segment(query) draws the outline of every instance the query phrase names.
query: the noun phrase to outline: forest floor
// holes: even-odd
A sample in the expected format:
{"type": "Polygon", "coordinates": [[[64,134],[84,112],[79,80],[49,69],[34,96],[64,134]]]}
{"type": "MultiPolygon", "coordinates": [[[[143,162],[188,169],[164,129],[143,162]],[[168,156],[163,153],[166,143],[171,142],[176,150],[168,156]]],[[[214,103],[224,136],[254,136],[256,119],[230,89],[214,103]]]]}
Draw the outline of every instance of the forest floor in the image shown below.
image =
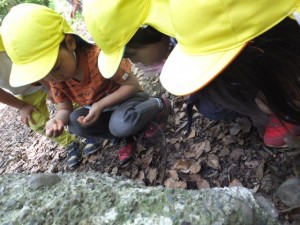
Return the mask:
{"type": "MultiPolygon", "coordinates": [[[[144,182],[148,186],[162,185],[171,188],[196,189],[219,187],[242,186],[250,189],[255,193],[262,195],[272,201],[280,212],[279,217],[283,224],[288,224],[299,217],[299,211],[284,211],[285,207],[276,199],[275,194],[279,185],[291,177],[300,177],[300,153],[291,149],[273,149],[265,147],[255,128],[247,118],[241,118],[230,122],[220,121],[211,121],[205,118],[194,109],[192,130],[187,134],[186,97],[175,97],[166,92],[160,83],[158,76],[146,77],[139,73],[138,77],[143,88],[152,95],[159,96],[164,93],[174,102],[174,114],[170,116],[167,127],[156,137],[150,140],[146,139],[142,133],[136,137],[135,158],[124,165],[120,164],[117,158],[117,148],[108,140],[102,140],[102,149],[90,156],[84,156],[81,165],[74,169],[69,169],[66,164],[66,152],[54,142],[43,136],[32,131],[20,122],[20,117],[16,109],[0,104],[0,113],[1,117],[0,124],[1,133],[0,138],[0,174],[15,173],[64,173],[89,172],[106,173],[119,176],[124,176],[131,179],[144,182]]],[[[77,30],[83,30],[84,35],[88,36],[83,23],[77,23],[77,30]]],[[[49,102],[49,108],[52,114],[55,110],[55,106],[49,102]]]]}

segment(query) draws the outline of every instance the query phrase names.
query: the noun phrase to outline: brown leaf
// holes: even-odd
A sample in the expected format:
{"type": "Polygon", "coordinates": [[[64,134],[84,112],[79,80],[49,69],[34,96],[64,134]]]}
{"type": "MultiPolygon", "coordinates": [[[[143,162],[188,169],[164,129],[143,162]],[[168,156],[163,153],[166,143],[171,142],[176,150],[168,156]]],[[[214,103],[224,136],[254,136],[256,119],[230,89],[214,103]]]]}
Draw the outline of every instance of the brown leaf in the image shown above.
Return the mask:
{"type": "Polygon", "coordinates": [[[200,189],[206,189],[210,188],[210,185],[208,181],[204,179],[201,180],[196,182],[197,188],[200,189]]]}
{"type": "Polygon", "coordinates": [[[188,137],[188,139],[194,138],[196,135],[196,133],[194,129],[192,129],[188,137]]]}
{"type": "Polygon", "coordinates": [[[262,160],[257,169],[256,174],[256,175],[260,181],[262,179],[264,175],[264,170],[265,162],[266,161],[262,160]]]}
{"type": "Polygon", "coordinates": [[[237,179],[234,179],[230,182],[229,187],[243,187],[242,183],[237,179]]]}
{"type": "Polygon", "coordinates": [[[169,170],[168,172],[170,176],[171,179],[175,181],[179,180],[178,174],[176,170],[169,170]]]}
{"type": "Polygon", "coordinates": [[[219,157],[223,157],[229,155],[230,154],[230,150],[225,146],[223,148],[218,154],[219,157]]]}
{"type": "Polygon", "coordinates": [[[248,118],[244,117],[240,118],[237,119],[237,120],[240,126],[241,126],[242,132],[242,133],[246,134],[244,133],[249,133],[251,129],[252,125],[252,124],[248,118]]]}
{"type": "Polygon", "coordinates": [[[252,160],[254,161],[246,161],[245,164],[248,168],[255,168],[259,166],[259,162],[256,160],[252,160]]]}
{"type": "Polygon", "coordinates": [[[230,135],[228,135],[223,138],[223,142],[225,145],[229,145],[235,143],[237,141],[235,137],[230,135]]]}
{"type": "Polygon", "coordinates": [[[235,148],[237,149],[233,149],[230,154],[230,158],[236,161],[238,161],[243,154],[244,154],[244,150],[240,148],[235,148]]]}
{"type": "Polygon", "coordinates": [[[170,178],[169,178],[165,180],[164,184],[166,188],[171,188],[175,189],[177,188],[186,189],[187,187],[187,183],[184,181],[175,181],[170,178]]]}
{"type": "Polygon", "coordinates": [[[229,131],[230,131],[230,134],[235,136],[236,135],[241,131],[241,128],[239,124],[235,123],[233,127],[231,127],[229,131]]]}
{"type": "Polygon", "coordinates": [[[173,167],[173,169],[178,170],[188,170],[191,164],[191,161],[185,160],[180,160],[178,161],[177,161],[173,167]]]}
{"type": "Polygon", "coordinates": [[[143,181],[145,178],[145,174],[143,170],[139,171],[137,176],[135,180],[143,181]]]}
{"type": "Polygon", "coordinates": [[[147,178],[151,184],[152,184],[155,179],[156,179],[157,175],[157,168],[151,168],[147,174],[147,178]]]}
{"type": "Polygon", "coordinates": [[[207,165],[215,169],[219,169],[220,167],[219,161],[219,157],[217,155],[213,154],[209,154],[208,157],[207,161],[207,165]]]}
{"type": "Polygon", "coordinates": [[[201,169],[201,165],[197,162],[194,162],[190,165],[189,169],[190,173],[194,173],[194,174],[198,173],[201,169]]]}
{"type": "Polygon", "coordinates": [[[90,155],[88,158],[88,162],[95,162],[99,157],[99,155],[93,154],[95,155],[90,155]]]}

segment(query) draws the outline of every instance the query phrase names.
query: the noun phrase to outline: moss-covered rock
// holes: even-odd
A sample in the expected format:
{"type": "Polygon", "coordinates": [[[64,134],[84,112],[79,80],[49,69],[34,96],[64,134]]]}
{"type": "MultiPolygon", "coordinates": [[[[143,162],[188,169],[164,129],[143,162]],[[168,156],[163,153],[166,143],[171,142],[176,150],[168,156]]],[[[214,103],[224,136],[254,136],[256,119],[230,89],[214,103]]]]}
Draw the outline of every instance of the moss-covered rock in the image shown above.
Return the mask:
{"type": "Polygon", "coordinates": [[[26,174],[3,175],[0,179],[0,224],[48,224],[67,225],[76,224],[82,225],[101,224],[164,224],[178,224],[229,225],[236,224],[251,225],[255,224],[260,225],[277,224],[274,214],[260,207],[250,190],[243,188],[219,188],[195,190],[166,189],[162,187],[147,187],[142,184],[123,179],[119,177],[111,177],[105,174],[89,173],[76,174],[75,173],[57,175],[53,174],[25,175],[26,174]]]}

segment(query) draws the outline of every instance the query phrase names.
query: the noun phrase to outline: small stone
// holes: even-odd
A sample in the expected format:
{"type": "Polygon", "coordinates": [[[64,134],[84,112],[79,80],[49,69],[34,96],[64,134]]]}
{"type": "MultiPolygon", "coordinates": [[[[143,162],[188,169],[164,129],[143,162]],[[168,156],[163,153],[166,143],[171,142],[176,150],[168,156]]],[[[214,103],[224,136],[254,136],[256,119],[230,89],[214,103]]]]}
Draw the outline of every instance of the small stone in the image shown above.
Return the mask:
{"type": "Polygon", "coordinates": [[[50,187],[61,181],[61,179],[55,174],[35,174],[37,175],[33,175],[31,179],[29,181],[29,186],[30,188],[35,190],[40,188],[41,187],[50,187]]]}
{"type": "Polygon", "coordinates": [[[285,206],[290,207],[300,205],[300,179],[298,178],[291,178],[280,185],[277,190],[276,195],[285,206]]]}

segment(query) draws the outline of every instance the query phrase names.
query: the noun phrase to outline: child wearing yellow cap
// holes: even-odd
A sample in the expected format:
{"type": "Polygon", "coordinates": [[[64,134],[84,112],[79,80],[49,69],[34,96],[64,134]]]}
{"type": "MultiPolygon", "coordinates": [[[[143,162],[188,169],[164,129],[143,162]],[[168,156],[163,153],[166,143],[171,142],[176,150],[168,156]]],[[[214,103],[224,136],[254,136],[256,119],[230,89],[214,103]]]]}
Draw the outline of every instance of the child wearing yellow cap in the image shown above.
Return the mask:
{"type": "MultiPolygon", "coordinates": [[[[12,65],[12,63],[6,53],[3,45],[1,35],[0,37],[0,102],[15,108],[20,111],[21,120],[24,124],[28,126],[33,130],[45,136],[44,128],[46,123],[49,119],[49,112],[47,106],[46,101],[48,97],[47,92],[49,87],[45,81],[43,82],[44,86],[40,85],[26,85],[19,87],[12,87],[9,83],[9,77],[12,65]]],[[[63,132],[61,136],[53,138],[60,146],[66,148],[67,151],[70,151],[75,148],[79,148],[79,142],[74,135],[72,135],[67,132],[63,132]]]]}
{"type": "MultiPolygon", "coordinates": [[[[276,81],[283,85],[278,87],[278,91],[268,92],[271,81],[266,82],[262,87],[258,86],[267,75],[262,76],[261,71],[256,73],[255,78],[257,82],[253,82],[253,77],[235,72],[231,76],[227,72],[226,75],[221,74],[202,89],[192,94],[189,98],[187,105],[189,122],[191,122],[192,114],[192,107],[195,105],[198,110],[203,116],[213,120],[230,120],[239,117],[250,117],[255,126],[265,131],[263,137],[265,145],[272,147],[286,147],[285,138],[290,135],[296,136],[300,134],[300,129],[297,125],[279,120],[266,104],[266,99],[259,90],[260,88],[266,92],[265,96],[270,96],[270,101],[276,103],[279,101],[272,100],[277,92],[281,93],[279,98],[289,98],[289,95],[284,97],[288,92],[280,89],[284,88],[284,82],[276,81]],[[231,85],[236,83],[236,87],[231,85]]],[[[150,26],[146,26],[139,29],[127,44],[123,57],[127,57],[137,64],[140,69],[145,69],[147,73],[153,71],[158,72],[157,65],[163,66],[168,51],[172,49],[171,38],[156,30],[150,26]]],[[[282,30],[281,35],[288,37],[290,34],[283,28],[288,27],[293,34],[297,34],[300,30],[296,22],[290,19],[286,19],[278,25],[273,30],[282,30]]],[[[272,37],[271,42],[277,35],[277,39],[281,38],[277,33],[271,30],[257,39],[265,39],[267,34],[272,37]]],[[[288,81],[294,84],[297,75],[294,74],[288,81]]],[[[287,106],[278,104],[278,106],[272,106],[288,109],[292,112],[292,109],[287,106]]],[[[246,58],[250,61],[255,56],[247,56],[246,58]]],[[[259,56],[260,60],[264,63],[264,57],[259,56]]],[[[293,88],[297,91],[297,85],[293,88]]],[[[262,51],[258,46],[256,49],[262,51]]],[[[242,61],[241,65],[246,64],[242,61]]],[[[277,79],[274,76],[272,80],[277,79]]],[[[252,48],[255,45],[251,44],[252,48]]],[[[246,70],[251,72],[251,69],[246,70]]]]}
{"type": "MultiPolygon", "coordinates": [[[[156,118],[166,119],[170,112],[170,102],[165,98],[150,97],[144,91],[131,71],[131,62],[123,59],[119,68],[111,79],[105,79],[101,74],[98,68],[97,62],[100,49],[95,45],[87,42],[73,31],[62,16],[47,7],[33,4],[20,4],[12,9],[5,18],[2,25],[3,42],[9,55],[13,62],[10,80],[11,85],[18,86],[44,79],[48,80],[50,84],[53,98],[58,105],[58,110],[54,117],[47,122],[46,129],[46,134],[51,137],[60,136],[66,124],[71,132],[94,141],[100,138],[122,138],[121,146],[118,152],[119,159],[123,162],[131,158],[133,154],[133,136],[143,130],[149,122],[156,118]],[[72,102],[76,102],[83,107],[73,111],[72,102]]],[[[80,159],[80,152],[73,152],[68,154],[68,159],[80,159]]],[[[96,151],[87,144],[83,151],[88,155],[96,151]]]]}
{"type": "MultiPolygon", "coordinates": [[[[299,90],[296,74],[288,76],[289,80],[282,81],[278,74],[282,75],[281,69],[287,66],[279,64],[275,61],[270,61],[278,66],[276,76],[266,76],[261,68],[257,69],[253,76],[239,76],[241,71],[232,71],[232,83],[229,76],[221,82],[217,80],[230,65],[236,69],[235,58],[240,58],[248,47],[252,40],[269,30],[291,15],[297,15],[297,9],[300,5],[300,0],[278,0],[275,5],[271,0],[254,1],[250,0],[218,0],[189,2],[183,2],[179,0],[159,1],[118,0],[114,1],[104,0],[89,0],[84,6],[83,13],[88,29],[96,43],[102,50],[99,56],[99,62],[100,70],[105,77],[111,77],[123,56],[129,54],[133,58],[129,45],[139,31],[148,25],[164,34],[175,38],[179,42],[166,60],[161,73],[160,80],[163,86],[171,93],[175,95],[186,95],[191,94],[195,101],[202,104],[204,99],[216,109],[225,110],[229,112],[237,110],[237,114],[250,115],[254,122],[266,128],[264,139],[265,143],[270,146],[284,146],[284,137],[289,134],[298,135],[299,128],[294,125],[300,123],[298,106],[294,103],[297,90],[299,90]],[[128,12],[123,14],[120,20],[120,12],[128,12]],[[267,83],[263,78],[268,77],[267,83]],[[289,89],[291,83],[293,88],[289,89]],[[112,38],[108,38],[111,34],[112,38]],[[234,84],[238,84],[235,88],[234,84]]],[[[254,45],[254,49],[261,49],[254,45]]],[[[140,51],[133,53],[140,55],[140,51]]],[[[296,58],[295,51],[292,57],[296,58]]]]}

